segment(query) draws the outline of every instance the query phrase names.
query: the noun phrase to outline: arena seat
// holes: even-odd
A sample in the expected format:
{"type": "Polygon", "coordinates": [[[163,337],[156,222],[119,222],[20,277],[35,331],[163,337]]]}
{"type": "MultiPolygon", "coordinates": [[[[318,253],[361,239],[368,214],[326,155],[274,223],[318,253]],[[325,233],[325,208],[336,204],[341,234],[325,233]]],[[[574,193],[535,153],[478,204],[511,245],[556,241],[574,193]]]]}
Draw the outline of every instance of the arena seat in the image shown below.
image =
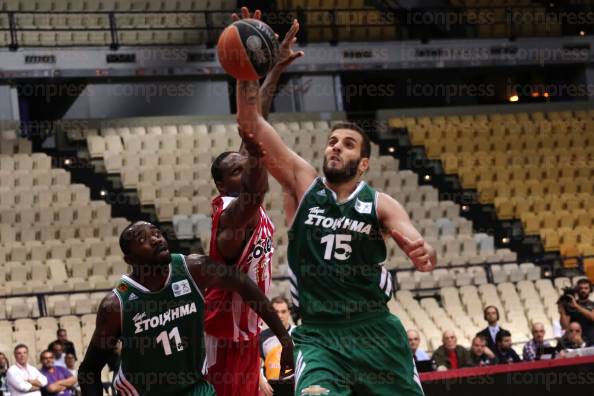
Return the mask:
{"type": "MultiPolygon", "coordinates": [[[[546,251],[562,250],[583,255],[583,250],[594,244],[591,232],[576,232],[578,227],[590,228],[593,223],[591,181],[594,170],[588,159],[592,154],[594,136],[587,123],[593,121],[590,112],[570,112],[491,114],[489,119],[483,115],[466,116],[463,122],[454,116],[391,119],[389,125],[406,125],[413,144],[424,145],[429,158],[441,160],[447,173],[458,174],[464,188],[477,188],[480,203],[494,203],[500,220],[508,220],[514,218],[521,220],[527,235],[541,235],[546,251]],[[555,139],[544,139],[539,135],[554,128],[566,132],[555,139]],[[447,139],[449,131],[456,131],[456,139],[447,139]],[[566,163],[568,158],[576,158],[574,163],[566,163]]],[[[574,266],[576,262],[568,261],[567,266],[574,266]]]]}

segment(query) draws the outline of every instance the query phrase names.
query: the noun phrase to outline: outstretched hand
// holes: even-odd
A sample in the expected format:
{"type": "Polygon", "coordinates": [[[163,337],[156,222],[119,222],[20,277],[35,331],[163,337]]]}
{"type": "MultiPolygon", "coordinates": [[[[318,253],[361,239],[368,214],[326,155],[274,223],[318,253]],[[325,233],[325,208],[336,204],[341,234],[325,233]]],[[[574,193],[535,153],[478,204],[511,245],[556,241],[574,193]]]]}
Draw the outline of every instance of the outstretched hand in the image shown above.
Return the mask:
{"type": "Polygon", "coordinates": [[[241,15],[240,17],[237,13],[233,13],[231,16],[233,21],[237,21],[241,19],[246,19],[251,18],[260,20],[262,15],[261,11],[257,9],[253,14],[250,14],[250,12],[248,8],[244,6],[245,7],[241,7],[240,13],[241,15]]]}
{"type": "Polygon", "coordinates": [[[431,260],[431,256],[423,238],[420,238],[414,241],[411,240],[398,231],[394,229],[390,231],[391,235],[402,250],[413,263],[418,271],[427,272],[434,269],[434,265],[431,260]]]}
{"type": "Polygon", "coordinates": [[[285,36],[279,47],[279,57],[275,67],[283,69],[283,70],[295,60],[305,55],[303,51],[294,51],[292,47],[297,40],[296,36],[299,30],[299,23],[296,18],[293,22],[291,27],[285,36]]]}
{"type": "MultiPolygon", "coordinates": [[[[279,56],[275,67],[279,68],[283,70],[295,60],[303,56],[305,52],[301,51],[294,51],[292,47],[297,40],[296,36],[299,30],[299,23],[296,18],[292,23],[291,27],[280,44],[279,49],[279,56]]],[[[243,19],[251,18],[261,20],[262,14],[260,10],[255,10],[252,15],[247,7],[241,7],[240,14],[234,13],[231,15],[234,22],[243,19]]],[[[280,37],[276,34],[277,39],[280,37]]]]}

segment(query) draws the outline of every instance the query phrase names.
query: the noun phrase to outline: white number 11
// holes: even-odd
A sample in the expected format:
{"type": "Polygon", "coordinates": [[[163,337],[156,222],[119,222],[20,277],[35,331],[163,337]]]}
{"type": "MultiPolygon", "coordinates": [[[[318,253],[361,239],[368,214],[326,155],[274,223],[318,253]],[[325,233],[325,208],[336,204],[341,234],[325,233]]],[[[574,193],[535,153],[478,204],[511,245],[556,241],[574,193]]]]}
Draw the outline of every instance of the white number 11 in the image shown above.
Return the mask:
{"type": "Polygon", "coordinates": [[[160,333],[156,339],[157,343],[162,343],[163,345],[165,355],[167,356],[172,354],[171,346],[169,340],[173,339],[176,346],[177,351],[183,351],[183,347],[180,336],[179,331],[177,326],[173,328],[169,334],[165,330],[160,333]]]}

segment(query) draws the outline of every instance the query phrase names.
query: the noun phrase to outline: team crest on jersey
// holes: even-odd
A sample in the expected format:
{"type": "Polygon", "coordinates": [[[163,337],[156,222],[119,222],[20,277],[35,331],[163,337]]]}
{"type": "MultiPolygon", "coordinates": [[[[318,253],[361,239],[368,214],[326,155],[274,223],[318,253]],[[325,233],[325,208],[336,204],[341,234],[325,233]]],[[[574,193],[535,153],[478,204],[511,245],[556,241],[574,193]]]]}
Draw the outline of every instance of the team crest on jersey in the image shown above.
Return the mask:
{"type": "Polygon", "coordinates": [[[357,197],[355,204],[355,210],[360,213],[363,214],[370,214],[372,210],[372,202],[364,202],[360,201],[357,197]]]}
{"type": "Polygon", "coordinates": [[[127,284],[123,283],[121,283],[117,286],[117,290],[123,293],[127,292],[128,288],[127,284]]]}
{"type": "Polygon", "coordinates": [[[180,281],[172,283],[172,290],[175,297],[177,297],[191,293],[191,289],[189,283],[187,279],[185,279],[180,281]]]}
{"type": "Polygon", "coordinates": [[[330,393],[330,391],[329,390],[318,385],[313,385],[309,387],[302,390],[301,394],[302,396],[309,395],[326,395],[330,393]]]}

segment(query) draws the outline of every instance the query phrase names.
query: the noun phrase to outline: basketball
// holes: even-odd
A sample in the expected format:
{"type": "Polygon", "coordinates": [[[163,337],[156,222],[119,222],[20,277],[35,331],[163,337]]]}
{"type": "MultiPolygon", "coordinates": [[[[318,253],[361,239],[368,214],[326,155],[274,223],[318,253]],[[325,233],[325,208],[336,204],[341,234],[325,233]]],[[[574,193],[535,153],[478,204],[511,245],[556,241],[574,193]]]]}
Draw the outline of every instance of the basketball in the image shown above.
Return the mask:
{"type": "Polygon", "coordinates": [[[267,74],[276,62],[279,50],[279,44],[274,32],[266,23],[256,19],[242,19],[228,26],[220,35],[217,46],[217,52],[220,63],[226,72],[238,80],[257,80],[267,74]]]}

